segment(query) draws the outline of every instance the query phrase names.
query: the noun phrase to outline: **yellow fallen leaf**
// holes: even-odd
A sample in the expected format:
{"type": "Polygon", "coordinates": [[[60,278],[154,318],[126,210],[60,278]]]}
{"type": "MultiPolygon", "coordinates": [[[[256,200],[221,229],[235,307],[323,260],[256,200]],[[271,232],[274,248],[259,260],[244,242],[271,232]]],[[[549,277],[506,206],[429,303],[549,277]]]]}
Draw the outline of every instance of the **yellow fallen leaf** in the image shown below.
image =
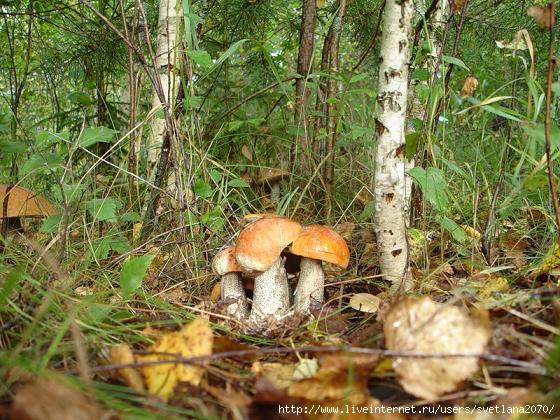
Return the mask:
{"type": "MultiPolygon", "coordinates": [[[[109,359],[112,364],[131,364],[135,362],[134,356],[130,348],[127,344],[121,344],[111,348],[109,354],[109,359]]],[[[117,371],[120,378],[130,387],[140,392],[144,391],[144,385],[142,377],[140,373],[137,369],[130,367],[122,368],[117,371]]]]}
{"type": "Polygon", "coordinates": [[[319,358],[319,369],[313,377],[300,380],[292,384],[287,390],[288,395],[312,401],[323,402],[347,401],[351,404],[361,405],[366,402],[369,397],[367,382],[369,376],[373,368],[378,363],[378,357],[374,355],[360,354],[347,354],[342,352],[322,355],[319,358]]]}
{"type": "Polygon", "coordinates": [[[294,376],[297,366],[293,364],[285,364],[273,362],[261,362],[257,361],[252,364],[251,371],[259,377],[265,377],[277,390],[283,390],[287,388],[295,381],[294,376]]]}
{"type": "MultiPolygon", "coordinates": [[[[140,361],[154,361],[167,360],[179,357],[191,357],[208,355],[212,354],[213,335],[208,321],[200,318],[183,327],[180,331],[163,334],[155,344],[147,350],[156,353],[172,353],[177,356],[167,356],[159,354],[154,354],[138,357],[140,361]]],[[[205,369],[199,365],[179,364],[169,364],[143,366],[142,370],[149,391],[165,400],[171,396],[176,385],[180,382],[186,382],[196,386],[200,384],[205,369]]]]}
{"type": "MultiPolygon", "coordinates": [[[[389,350],[397,352],[411,352],[429,354],[480,354],[485,350],[490,334],[488,324],[479,317],[469,317],[458,308],[448,304],[437,303],[427,298],[406,298],[396,304],[386,316],[384,326],[386,346],[389,350]]],[[[478,371],[478,357],[437,357],[429,358],[397,357],[392,361],[400,383],[406,391],[420,398],[432,400],[447,392],[455,390],[460,383],[478,371]]]]}
{"type": "Polygon", "coordinates": [[[535,277],[540,275],[549,273],[553,269],[560,266],[560,246],[556,240],[552,245],[543,259],[537,267],[531,271],[531,275],[535,277]]]}

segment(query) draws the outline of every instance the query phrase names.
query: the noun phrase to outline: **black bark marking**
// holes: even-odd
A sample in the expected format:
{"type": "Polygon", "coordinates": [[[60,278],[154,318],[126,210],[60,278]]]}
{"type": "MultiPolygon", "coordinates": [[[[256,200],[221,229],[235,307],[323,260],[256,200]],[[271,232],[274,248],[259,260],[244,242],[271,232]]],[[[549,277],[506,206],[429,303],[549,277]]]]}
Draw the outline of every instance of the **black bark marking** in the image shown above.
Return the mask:
{"type": "Polygon", "coordinates": [[[399,250],[395,250],[391,252],[392,256],[395,257],[396,257],[402,253],[402,249],[397,249],[399,250]]]}
{"type": "Polygon", "coordinates": [[[384,199],[385,197],[385,202],[387,203],[391,203],[394,197],[394,193],[386,193],[384,199]]]}
{"type": "Polygon", "coordinates": [[[385,132],[387,129],[382,122],[377,119],[375,119],[375,125],[376,133],[379,137],[380,136],[385,133],[385,132]]]}

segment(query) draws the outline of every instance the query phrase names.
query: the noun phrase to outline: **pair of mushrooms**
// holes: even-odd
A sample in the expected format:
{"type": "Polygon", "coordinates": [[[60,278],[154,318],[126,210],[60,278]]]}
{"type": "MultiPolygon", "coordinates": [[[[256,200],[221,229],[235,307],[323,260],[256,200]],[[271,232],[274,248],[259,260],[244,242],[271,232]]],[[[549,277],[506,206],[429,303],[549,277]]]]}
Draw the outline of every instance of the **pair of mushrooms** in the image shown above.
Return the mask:
{"type": "Polygon", "coordinates": [[[221,299],[226,305],[226,312],[239,320],[248,320],[249,326],[263,325],[264,320],[278,322],[290,313],[290,294],[285,266],[285,259],[282,255],[286,250],[290,253],[301,257],[299,281],[294,294],[294,309],[296,313],[308,314],[312,304],[322,304],[324,297],[324,275],[322,267],[322,260],[346,269],[349,261],[349,252],[346,242],[337,233],[325,226],[315,225],[304,227],[289,218],[273,215],[250,215],[243,219],[250,222],[240,233],[235,245],[221,250],[215,257],[212,264],[214,270],[221,278],[221,299]],[[254,278],[254,285],[252,306],[250,310],[243,288],[241,274],[254,278]]]}

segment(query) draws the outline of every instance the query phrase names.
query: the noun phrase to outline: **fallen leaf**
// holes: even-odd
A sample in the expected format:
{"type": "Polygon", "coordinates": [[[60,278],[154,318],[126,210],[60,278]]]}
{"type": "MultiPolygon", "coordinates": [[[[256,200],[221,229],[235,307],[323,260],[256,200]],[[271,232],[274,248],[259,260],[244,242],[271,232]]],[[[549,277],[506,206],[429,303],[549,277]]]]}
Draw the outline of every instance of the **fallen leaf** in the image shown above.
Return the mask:
{"type": "MultiPolygon", "coordinates": [[[[490,337],[489,327],[479,320],[467,316],[456,307],[434,302],[427,298],[407,298],[396,304],[386,316],[384,327],[386,346],[389,350],[397,352],[413,352],[433,354],[478,354],[483,352],[490,337]]],[[[397,357],[392,361],[400,383],[407,392],[424,399],[433,400],[445,393],[455,390],[459,384],[478,370],[478,357],[443,357],[425,358],[397,357]]]]}
{"type": "Polygon", "coordinates": [[[540,28],[544,29],[549,28],[554,25],[555,21],[555,17],[552,15],[551,17],[551,10],[547,7],[533,6],[528,8],[527,15],[533,17],[540,28]]]}
{"type": "Polygon", "coordinates": [[[251,163],[253,159],[252,154],[252,153],[248,145],[246,144],[244,144],[241,149],[241,152],[243,156],[247,158],[251,163]]]}
{"type": "MultiPolygon", "coordinates": [[[[168,356],[160,354],[151,354],[137,357],[141,361],[160,361],[172,359],[176,357],[191,357],[208,355],[212,354],[213,337],[212,330],[207,320],[198,318],[178,331],[162,335],[157,342],[148,349],[149,352],[158,353],[172,353],[177,356],[168,356]]],[[[204,373],[204,368],[198,365],[178,364],[167,363],[162,364],[143,366],[142,371],[149,391],[165,400],[171,396],[176,385],[180,382],[186,382],[195,386],[199,385],[204,373]]]]}
{"type": "Polygon", "coordinates": [[[352,308],[358,311],[369,313],[374,313],[378,311],[379,305],[381,301],[379,297],[368,293],[358,293],[353,295],[350,299],[349,304],[352,308]]]}
{"type": "Polygon", "coordinates": [[[475,77],[471,76],[467,76],[467,77],[464,82],[463,86],[461,90],[461,96],[464,97],[472,96],[477,88],[479,82],[478,81],[475,77]]]}
{"type": "Polygon", "coordinates": [[[292,397],[303,398],[307,400],[321,402],[328,401],[332,402],[345,400],[350,404],[364,404],[369,398],[367,380],[378,359],[376,355],[339,353],[332,353],[319,356],[319,369],[316,375],[311,378],[304,379],[294,383],[288,388],[287,393],[292,397]]]}
{"type": "Polygon", "coordinates": [[[297,366],[293,364],[286,364],[274,362],[260,362],[258,361],[253,363],[251,370],[254,373],[260,378],[266,378],[270,384],[271,384],[278,390],[285,390],[295,381],[294,374],[296,372],[297,366]]]}
{"type": "Polygon", "coordinates": [[[307,358],[302,358],[297,365],[295,370],[293,374],[293,380],[300,380],[310,378],[314,376],[317,372],[318,368],[318,363],[316,358],[309,359],[307,358]]]}
{"type": "Polygon", "coordinates": [[[560,265],[560,247],[557,241],[554,241],[547,253],[540,263],[531,271],[531,276],[536,277],[540,275],[549,273],[552,270],[560,265]]]}
{"type": "Polygon", "coordinates": [[[86,397],[82,392],[61,381],[43,378],[39,378],[29,383],[17,388],[13,401],[11,409],[11,418],[15,419],[36,420],[98,420],[102,418],[109,419],[100,406],[86,397]]]}
{"type": "MultiPolygon", "coordinates": [[[[109,359],[111,364],[132,364],[136,361],[130,347],[126,344],[120,344],[111,348],[109,352],[109,359]]],[[[117,370],[118,375],[123,381],[127,385],[137,391],[142,392],[144,391],[144,385],[142,377],[140,373],[136,368],[130,367],[126,367],[117,370]]]]}

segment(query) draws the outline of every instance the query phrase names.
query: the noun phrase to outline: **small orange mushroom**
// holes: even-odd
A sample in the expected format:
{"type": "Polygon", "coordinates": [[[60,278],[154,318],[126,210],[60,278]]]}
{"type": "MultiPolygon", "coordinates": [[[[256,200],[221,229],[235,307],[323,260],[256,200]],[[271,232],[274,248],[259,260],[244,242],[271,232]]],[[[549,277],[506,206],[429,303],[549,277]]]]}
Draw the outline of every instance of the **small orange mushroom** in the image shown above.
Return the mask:
{"type": "Polygon", "coordinates": [[[298,284],[295,291],[295,299],[294,301],[295,311],[304,313],[308,312],[312,303],[318,304],[322,304],[324,300],[324,275],[322,267],[322,261],[328,262],[343,268],[347,268],[349,261],[349,249],[344,239],[337,233],[333,230],[327,227],[319,225],[313,225],[304,228],[302,234],[295,240],[290,248],[290,252],[294,254],[302,257],[300,265],[301,269],[298,284]]]}
{"type": "Polygon", "coordinates": [[[24,217],[39,218],[43,218],[51,216],[56,213],[55,207],[47,200],[34,192],[22,187],[5,185],[0,184],[0,219],[4,219],[4,223],[16,230],[21,229],[21,225],[20,218],[24,217]]]}

